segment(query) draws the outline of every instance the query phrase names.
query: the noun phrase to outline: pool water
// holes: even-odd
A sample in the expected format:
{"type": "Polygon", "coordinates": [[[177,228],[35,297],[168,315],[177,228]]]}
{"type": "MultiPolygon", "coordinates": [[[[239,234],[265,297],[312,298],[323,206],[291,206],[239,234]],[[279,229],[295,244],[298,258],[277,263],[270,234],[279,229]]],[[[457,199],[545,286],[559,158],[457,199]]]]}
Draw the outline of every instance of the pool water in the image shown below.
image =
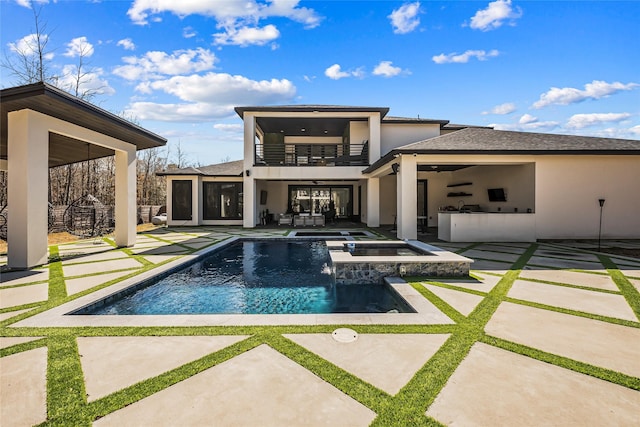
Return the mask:
{"type": "Polygon", "coordinates": [[[327,248],[323,241],[243,241],[234,243],[198,262],[127,295],[123,295],[112,301],[95,304],[73,313],[107,315],[179,314],[271,314],[282,313],[295,314],[330,313],[415,312],[390,286],[382,284],[358,285],[335,285],[328,266],[330,260],[327,248]]]}

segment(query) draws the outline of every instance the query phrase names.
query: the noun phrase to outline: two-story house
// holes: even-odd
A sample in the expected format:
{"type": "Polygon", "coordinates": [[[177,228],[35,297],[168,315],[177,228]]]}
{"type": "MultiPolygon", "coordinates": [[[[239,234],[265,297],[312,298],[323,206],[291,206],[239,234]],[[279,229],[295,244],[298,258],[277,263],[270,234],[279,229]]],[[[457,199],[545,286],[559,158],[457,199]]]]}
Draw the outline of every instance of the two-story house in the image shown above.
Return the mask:
{"type": "Polygon", "coordinates": [[[600,231],[606,238],[640,238],[640,141],[537,133],[499,131],[483,127],[450,124],[447,120],[391,117],[387,108],[314,105],[237,107],[236,111],[244,122],[244,160],[209,166],[166,171],[168,225],[241,225],[248,229],[272,220],[290,226],[319,226],[346,218],[375,228],[383,224],[396,224],[398,238],[414,240],[423,227],[437,227],[440,239],[454,241],[530,241],[559,238],[595,238],[600,231]],[[601,209],[604,215],[601,231],[598,226],[601,209]]]}

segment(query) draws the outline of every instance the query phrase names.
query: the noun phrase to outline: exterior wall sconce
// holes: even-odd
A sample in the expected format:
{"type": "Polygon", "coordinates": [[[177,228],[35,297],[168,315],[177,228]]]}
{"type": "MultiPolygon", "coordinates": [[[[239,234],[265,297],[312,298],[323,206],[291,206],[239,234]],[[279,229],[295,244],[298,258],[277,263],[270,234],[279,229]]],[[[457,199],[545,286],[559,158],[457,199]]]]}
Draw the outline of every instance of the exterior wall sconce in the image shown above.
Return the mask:
{"type": "Polygon", "coordinates": [[[248,168],[245,172],[245,173],[248,178],[251,174],[251,170],[249,169],[248,168]]]}
{"type": "Polygon", "coordinates": [[[393,163],[391,166],[392,170],[394,174],[397,174],[400,168],[400,167],[399,163],[393,163]]]}

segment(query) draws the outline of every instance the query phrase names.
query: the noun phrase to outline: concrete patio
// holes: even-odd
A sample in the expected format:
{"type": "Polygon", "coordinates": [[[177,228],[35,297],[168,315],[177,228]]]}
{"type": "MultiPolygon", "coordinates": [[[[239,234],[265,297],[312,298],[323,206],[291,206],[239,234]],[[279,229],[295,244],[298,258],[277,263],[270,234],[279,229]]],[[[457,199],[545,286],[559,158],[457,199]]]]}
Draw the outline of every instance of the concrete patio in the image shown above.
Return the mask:
{"type": "MultiPolygon", "coordinates": [[[[248,230],[230,227],[195,227],[191,228],[163,228],[139,234],[134,248],[116,249],[110,239],[74,242],[49,248],[50,264],[31,271],[2,273],[0,288],[0,426],[27,426],[39,424],[139,426],[144,425],[222,426],[285,425],[326,426],[406,425],[523,426],[556,425],[573,426],[640,426],[640,259],[591,252],[580,246],[556,243],[435,243],[441,247],[474,259],[471,279],[407,278],[438,315],[431,324],[409,325],[350,324],[341,316],[335,324],[269,326],[85,327],[17,327],[21,320],[144,273],[233,236],[282,236],[284,229],[248,230]],[[345,344],[334,339],[331,332],[342,326],[358,332],[357,340],[345,344]]],[[[606,242],[602,245],[640,249],[640,241],[606,242]]]]}

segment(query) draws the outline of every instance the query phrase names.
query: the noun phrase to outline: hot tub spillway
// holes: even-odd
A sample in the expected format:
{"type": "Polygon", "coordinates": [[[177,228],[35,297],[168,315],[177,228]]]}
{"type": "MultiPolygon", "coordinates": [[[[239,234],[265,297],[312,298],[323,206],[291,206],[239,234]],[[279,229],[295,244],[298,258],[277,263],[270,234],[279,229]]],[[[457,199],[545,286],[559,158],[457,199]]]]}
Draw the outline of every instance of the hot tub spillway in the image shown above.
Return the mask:
{"type": "Polygon", "coordinates": [[[452,277],[468,277],[472,259],[417,241],[360,241],[356,242],[328,241],[327,245],[331,259],[331,267],[335,283],[348,285],[361,284],[381,283],[385,277],[402,276],[452,277]]]}

